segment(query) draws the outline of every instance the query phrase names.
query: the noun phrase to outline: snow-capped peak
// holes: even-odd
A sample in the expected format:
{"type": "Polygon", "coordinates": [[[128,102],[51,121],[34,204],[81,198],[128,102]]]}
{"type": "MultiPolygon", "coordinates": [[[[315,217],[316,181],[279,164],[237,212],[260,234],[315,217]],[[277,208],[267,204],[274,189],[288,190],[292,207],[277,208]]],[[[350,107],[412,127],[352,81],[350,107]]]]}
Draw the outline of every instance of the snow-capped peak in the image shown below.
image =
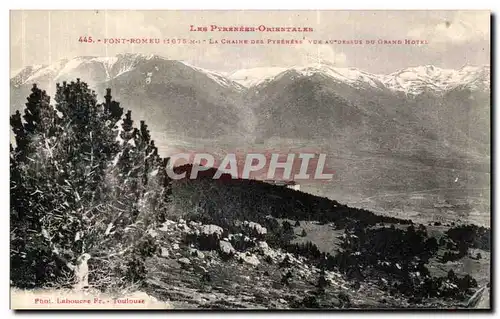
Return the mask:
{"type": "MultiPolygon", "coordinates": [[[[142,62],[152,60],[167,60],[164,58],[153,54],[149,55],[125,53],[110,57],[82,56],[76,57],[72,59],[63,59],[49,65],[32,66],[24,68],[20,71],[11,79],[11,83],[17,86],[29,83],[42,82],[45,80],[54,81],[60,81],[77,76],[83,72],[83,74],[91,73],[94,81],[107,81],[133,70],[142,62]]],[[[237,90],[243,90],[244,86],[236,82],[229,79],[221,73],[201,68],[182,61],[177,61],[203,74],[223,87],[230,87],[237,90]]],[[[157,68],[148,72],[147,76],[150,82],[152,74],[159,69],[157,68]]]]}
{"type": "Polygon", "coordinates": [[[305,67],[298,67],[292,68],[295,70],[305,75],[321,74],[329,77],[341,82],[343,82],[353,86],[362,86],[366,84],[374,88],[382,88],[383,86],[381,82],[381,76],[376,74],[372,74],[355,68],[343,68],[335,67],[334,65],[329,63],[320,62],[309,65],[305,67]]]}
{"type": "Polygon", "coordinates": [[[229,78],[247,87],[255,86],[275,80],[292,72],[304,76],[311,76],[317,74],[330,78],[336,81],[360,88],[368,86],[378,89],[387,89],[396,92],[402,92],[406,94],[415,95],[428,91],[439,93],[460,87],[464,87],[476,90],[488,90],[490,85],[490,66],[477,67],[473,66],[465,66],[457,70],[440,68],[433,65],[426,65],[406,68],[387,75],[370,73],[354,68],[340,68],[331,63],[323,61],[305,66],[297,66],[289,68],[281,68],[277,67],[246,69],[236,71],[230,74],[229,78]]]}
{"type": "Polygon", "coordinates": [[[254,86],[262,82],[267,79],[271,78],[287,70],[286,68],[280,67],[258,67],[256,68],[244,69],[238,70],[229,74],[228,78],[246,87],[254,86]]]}
{"type": "Polygon", "coordinates": [[[430,65],[421,66],[406,68],[390,74],[383,77],[383,81],[387,88],[396,91],[401,91],[410,94],[419,94],[425,91],[444,92],[459,87],[467,87],[473,89],[489,89],[490,81],[489,67],[481,67],[465,66],[458,70],[452,69],[444,69],[430,65]]]}
{"type": "Polygon", "coordinates": [[[12,77],[11,76],[12,82],[16,85],[20,85],[22,84],[34,73],[47,66],[45,65],[33,65],[21,69],[16,71],[12,77]]]}
{"type": "Polygon", "coordinates": [[[155,55],[147,55],[126,53],[128,54],[119,54],[113,57],[80,56],[70,59],[61,59],[49,65],[41,65],[25,67],[12,78],[12,82],[16,85],[21,85],[27,83],[39,81],[46,78],[55,81],[57,81],[79,68],[85,65],[95,64],[101,67],[105,74],[104,80],[108,80],[133,69],[140,61],[149,60],[155,58],[155,55]]]}
{"type": "MultiPolygon", "coordinates": [[[[238,70],[231,73],[225,74],[201,68],[182,61],[178,61],[185,65],[205,75],[220,85],[238,90],[267,83],[283,76],[322,76],[356,88],[374,88],[378,90],[389,90],[395,92],[402,92],[408,95],[416,95],[425,92],[441,93],[457,88],[464,88],[487,91],[490,89],[490,66],[474,66],[466,65],[459,69],[445,69],[430,65],[417,66],[402,69],[387,75],[369,73],[356,68],[349,68],[339,67],[327,61],[323,61],[303,66],[285,67],[262,67],[238,70]]],[[[49,65],[35,65],[27,67],[21,70],[11,79],[11,83],[17,86],[30,83],[49,81],[60,81],[69,78],[73,78],[83,72],[83,74],[91,73],[94,81],[107,81],[135,69],[139,63],[156,59],[165,59],[156,55],[150,55],[126,53],[110,57],[81,56],[70,59],[63,59],[49,65]]]]}
{"type": "Polygon", "coordinates": [[[289,68],[274,67],[266,68],[258,68],[238,70],[230,74],[229,78],[247,87],[259,85],[279,78],[291,72],[296,73],[302,76],[311,76],[316,74],[328,77],[340,82],[346,83],[355,86],[368,85],[375,88],[379,88],[383,87],[381,80],[381,76],[362,71],[355,68],[343,68],[335,67],[335,65],[324,61],[319,62],[303,66],[297,66],[289,68]]]}
{"type": "Polygon", "coordinates": [[[230,87],[234,88],[238,90],[242,90],[245,88],[241,84],[236,81],[233,80],[220,73],[202,68],[192,65],[187,62],[183,61],[180,62],[183,63],[183,64],[199,72],[203,73],[209,77],[211,79],[216,82],[220,85],[224,87],[230,87]]]}

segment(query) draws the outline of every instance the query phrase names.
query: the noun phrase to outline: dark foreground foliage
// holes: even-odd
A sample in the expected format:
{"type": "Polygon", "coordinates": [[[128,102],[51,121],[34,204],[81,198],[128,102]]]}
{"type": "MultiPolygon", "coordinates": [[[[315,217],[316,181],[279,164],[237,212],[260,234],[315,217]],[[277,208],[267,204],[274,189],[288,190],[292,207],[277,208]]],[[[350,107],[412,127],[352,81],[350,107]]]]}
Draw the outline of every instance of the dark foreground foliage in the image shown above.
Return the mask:
{"type": "Polygon", "coordinates": [[[96,94],[82,81],[58,84],[53,104],[45,92],[34,85],[22,115],[18,110],[11,118],[11,124],[15,139],[10,151],[11,225],[11,283],[17,287],[66,286],[82,282],[100,288],[108,288],[131,282],[140,282],[144,276],[144,260],[154,252],[156,244],[150,230],[165,219],[170,189],[170,183],[165,168],[168,161],[160,157],[146,125],[143,121],[138,128],[134,127],[130,111],[125,114],[117,101],[113,101],[109,89],[102,103],[98,102],[96,94]]]}

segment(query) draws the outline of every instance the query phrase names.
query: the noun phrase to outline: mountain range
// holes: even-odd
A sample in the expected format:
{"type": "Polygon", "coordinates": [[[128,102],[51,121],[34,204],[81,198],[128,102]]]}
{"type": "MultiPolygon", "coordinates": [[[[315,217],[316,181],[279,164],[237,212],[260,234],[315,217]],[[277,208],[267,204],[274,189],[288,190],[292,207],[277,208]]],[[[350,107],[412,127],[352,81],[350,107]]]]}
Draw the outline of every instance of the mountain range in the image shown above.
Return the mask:
{"type": "Polygon", "coordinates": [[[286,71],[293,70],[304,76],[311,76],[314,74],[322,74],[338,81],[362,88],[366,85],[382,90],[387,89],[394,92],[401,92],[411,95],[417,95],[427,91],[438,93],[443,93],[458,88],[469,88],[472,90],[477,90],[488,91],[490,86],[490,66],[484,66],[476,67],[467,65],[457,70],[453,69],[444,69],[429,65],[405,68],[389,74],[375,74],[363,71],[356,68],[340,68],[335,66],[327,61],[303,66],[290,68],[272,67],[266,67],[246,69],[242,69],[228,74],[228,78],[245,86],[249,87],[272,81],[286,71]]]}
{"type": "Polygon", "coordinates": [[[78,77],[84,79],[100,93],[106,87],[111,87],[116,98],[142,118],[161,131],[188,137],[252,136],[258,138],[279,137],[306,138],[339,135],[352,137],[364,130],[371,134],[382,130],[390,135],[395,126],[400,133],[413,135],[420,130],[419,135],[430,136],[452,144],[482,144],[473,146],[471,151],[488,152],[489,133],[482,129],[489,121],[490,66],[479,67],[465,66],[457,70],[443,69],[430,65],[407,68],[387,75],[373,74],[354,68],[338,68],[326,61],[305,66],[286,68],[274,67],[237,70],[231,73],[220,73],[196,67],[183,62],[166,59],[155,55],[121,54],[114,57],[79,57],[61,60],[49,65],[28,66],[18,72],[10,81],[14,108],[18,109],[34,82],[52,92],[54,82],[71,81],[78,77]]]}
{"type": "Polygon", "coordinates": [[[332,188],[341,188],[371,196],[380,191],[481,188],[489,186],[490,158],[490,66],[465,66],[456,70],[439,68],[431,65],[410,67],[386,75],[374,74],[354,68],[339,68],[326,61],[309,65],[285,68],[277,67],[245,69],[232,72],[217,72],[197,67],[185,62],[167,59],[156,55],[121,54],[114,57],[79,57],[58,61],[52,64],[25,67],[11,78],[11,112],[22,108],[34,82],[52,94],[57,82],[70,81],[80,78],[92,86],[101,97],[107,87],[111,88],[113,97],[126,109],[131,109],[135,121],[146,120],[162,152],[167,153],[172,149],[200,150],[223,153],[243,148],[314,148],[327,153],[330,159],[327,165],[338,172],[333,186],[319,193],[330,196],[332,188]]]}
{"type": "MultiPolygon", "coordinates": [[[[430,65],[410,67],[388,74],[375,74],[363,71],[356,68],[340,68],[327,61],[323,61],[316,63],[288,68],[282,67],[260,67],[248,69],[242,69],[231,72],[217,72],[199,68],[184,62],[181,63],[203,73],[222,86],[231,87],[240,90],[272,81],[282,74],[292,70],[303,76],[311,76],[315,74],[322,74],[331,78],[360,88],[366,85],[380,89],[386,89],[396,92],[401,92],[412,95],[417,95],[427,91],[443,93],[455,89],[465,89],[489,91],[490,87],[490,66],[472,66],[466,65],[459,69],[445,69],[430,65]]],[[[61,81],[74,76],[86,76],[97,82],[103,82],[111,80],[140,66],[148,61],[172,61],[156,55],[130,54],[118,54],[118,56],[108,57],[79,56],[72,59],[63,59],[49,65],[34,65],[25,67],[14,74],[11,79],[11,83],[15,86],[20,86],[32,82],[61,81]]]]}

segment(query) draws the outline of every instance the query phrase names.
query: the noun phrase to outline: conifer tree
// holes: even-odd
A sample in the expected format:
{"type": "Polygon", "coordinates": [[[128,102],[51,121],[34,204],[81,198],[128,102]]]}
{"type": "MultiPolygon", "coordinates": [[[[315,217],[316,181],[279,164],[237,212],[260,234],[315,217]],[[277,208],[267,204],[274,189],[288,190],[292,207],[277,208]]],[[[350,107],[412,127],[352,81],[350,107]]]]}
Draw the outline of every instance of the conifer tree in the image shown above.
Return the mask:
{"type": "Polygon", "coordinates": [[[120,136],[124,143],[120,144],[117,138],[123,109],[112,98],[108,88],[104,103],[99,104],[95,93],[89,89],[86,83],[78,81],[57,86],[54,109],[45,93],[34,86],[25,109],[24,124],[18,112],[11,117],[11,124],[16,140],[16,147],[11,149],[11,228],[13,272],[23,277],[14,279],[18,285],[39,286],[67,273],[73,276],[74,286],[80,288],[89,284],[101,287],[108,287],[112,284],[123,284],[122,280],[140,280],[144,273],[144,260],[154,249],[150,230],[166,211],[164,205],[167,201],[169,181],[161,165],[165,164],[165,160],[160,158],[156,148],[150,140],[149,131],[146,139],[133,125],[130,111],[123,120],[120,136]],[[152,180],[149,176],[155,168],[158,172],[152,180]],[[143,154],[155,155],[147,162],[143,154]],[[152,190],[146,198],[145,190],[152,190]]]}
{"type": "Polygon", "coordinates": [[[38,161],[39,156],[45,156],[36,151],[43,150],[50,152],[54,141],[53,136],[57,130],[56,123],[57,119],[55,110],[50,105],[50,98],[34,84],[29,97],[28,97],[23,117],[26,122],[23,123],[19,110],[11,117],[11,124],[15,139],[16,147],[10,147],[10,170],[11,174],[10,185],[11,190],[10,195],[11,209],[10,213],[11,229],[11,248],[12,280],[18,282],[20,286],[32,287],[42,284],[51,277],[56,276],[58,266],[52,258],[50,250],[44,248],[44,240],[41,235],[40,220],[43,216],[43,212],[50,203],[51,199],[43,193],[42,189],[47,189],[51,187],[53,180],[45,177],[43,173],[46,168],[42,161],[38,161]]]}

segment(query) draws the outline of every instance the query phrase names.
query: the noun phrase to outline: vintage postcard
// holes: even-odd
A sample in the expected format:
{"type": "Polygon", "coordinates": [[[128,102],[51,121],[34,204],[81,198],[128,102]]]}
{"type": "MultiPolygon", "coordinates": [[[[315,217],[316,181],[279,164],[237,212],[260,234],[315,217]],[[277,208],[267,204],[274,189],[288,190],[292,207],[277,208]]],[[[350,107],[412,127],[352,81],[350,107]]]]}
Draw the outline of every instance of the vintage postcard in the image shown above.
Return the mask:
{"type": "Polygon", "coordinates": [[[333,310],[436,309],[490,309],[491,249],[490,11],[150,11],[124,10],[48,11],[14,10],[10,14],[10,285],[12,309],[205,309],[333,310]]]}

